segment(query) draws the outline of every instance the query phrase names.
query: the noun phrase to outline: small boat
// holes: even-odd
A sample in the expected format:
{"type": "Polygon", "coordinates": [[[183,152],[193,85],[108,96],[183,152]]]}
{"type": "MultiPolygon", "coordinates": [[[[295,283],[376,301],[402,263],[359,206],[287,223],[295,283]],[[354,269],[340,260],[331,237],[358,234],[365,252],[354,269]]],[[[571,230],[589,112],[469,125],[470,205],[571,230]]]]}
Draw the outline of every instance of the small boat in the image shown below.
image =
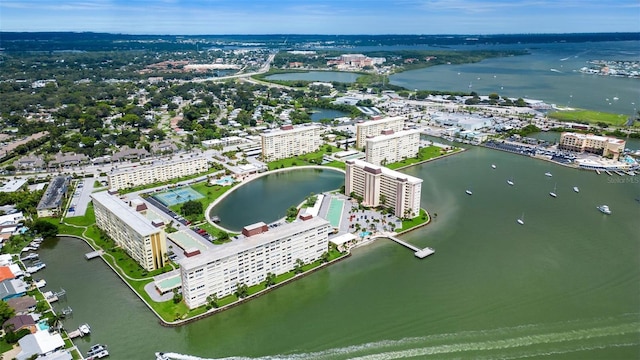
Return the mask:
{"type": "Polygon", "coordinates": [[[79,332],[80,330],[81,336],[89,335],[91,331],[90,326],[86,323],[79,326],[78,328],[79,332]]]}
{"type": "Polygon", "coordinates": [[[465,189],[465,193],[469,195],[472,195],[473,194],[471,190],[467,189],[466,191],[465,189]]]}
{"type": "Polygon", "coordinates": [[[579,188],[576,186],[573,187],[574,192],[579,193],[580,189],[579,191],[579,188]]]}
{"type": "Polygon", "coordinates": [[[609,215],[611,214],[611,210],[609,209],[608,205],[601,205],[597,207],[598,210],[605,214],[609,215]]]}
{"type": "Polygon", "coordinates": [[[514,184],[514,182],[510,179],[508,180],[507,181],[508,185],[509,185],[513,186],[514,184]]]}
{"type": "Polygon", "coordinates": [[[492,169],[496,169],[496,165],[494,164],[492,164],[491,167],[492,169]]]}
{"type": "Polygon", "coordinates": [[[597,169],[595,170],[598,175],[602,174],[601,173],[600,170],[597,169]]]}
{"type": "Polygon", "coordinates": [[[92,346],[91,347],[87,353],[87,359],[100,359],[109,356],[109,353],[106,345],[97,344],[92,346]]]}
{"type": "Polygon", "coordinates": [[[517,223],[521,225],[524,225],[524,212],[521,217],[517,219],[517,223]]]}
{"type": "Polygon", "coordinates": [[[546,172],[545,175],[545,176],[552,177],[553,176],[550,172],[546,172]]]}
{"type": "Polygon", "coordinates": [[[554,185],[554,190],[548,194],[550,195],[550,196],[555,198],[557,197],[556,190],[556,185],[554,185]]]}

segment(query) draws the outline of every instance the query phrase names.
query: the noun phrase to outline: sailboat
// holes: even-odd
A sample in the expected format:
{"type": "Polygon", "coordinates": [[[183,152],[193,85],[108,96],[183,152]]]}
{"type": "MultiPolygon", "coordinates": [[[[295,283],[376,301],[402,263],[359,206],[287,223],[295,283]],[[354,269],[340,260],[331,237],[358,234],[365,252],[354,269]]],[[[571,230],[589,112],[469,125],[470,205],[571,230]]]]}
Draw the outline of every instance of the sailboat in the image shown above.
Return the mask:
{"type": "Polygon", "coordinates": [[[557,198],[556,189],[557,183],[555,186],[554,184],[554,189],[553,191],[549,193],[549,195],[555,198],[556,196],[557,198]]]}
{"type": "Polygon", "coordinates": [[[524,212],[521,217],[517,219],[517,223],[521,225],[524,225],[524,212]]]}

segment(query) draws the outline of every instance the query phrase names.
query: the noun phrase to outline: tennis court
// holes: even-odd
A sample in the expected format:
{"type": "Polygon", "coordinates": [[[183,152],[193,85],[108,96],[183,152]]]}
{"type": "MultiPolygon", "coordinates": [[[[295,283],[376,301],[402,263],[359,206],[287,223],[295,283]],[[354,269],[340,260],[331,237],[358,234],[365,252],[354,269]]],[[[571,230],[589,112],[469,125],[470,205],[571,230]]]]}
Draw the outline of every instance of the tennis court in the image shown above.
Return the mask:
{"type": "Polygon", "coordinates": [[[183,231],[179,231],[165,235],[183,250],[195,248],[201,251],[201,252],[207,249],[207,246],[203,244],[199,241],[194,238],[183,231]]]}
{"type": "Polygon", "coordinates": [[[153,195],[153,197],[162,203],[166,206],[169,206],[178,204],[192,200],[196,200],[205,197],[193,189],[189,187],[183,187],[177,188],[168,190],[168,191],[153,195]]]}
{"type": "Polygon", "coordinates": [[[327,212],[326,218],[334,228],[339,228],[342,216],[342,213],[344,205],[344,200],[339,199],[335,198],[331,198],[331,200],[327,212]]]}

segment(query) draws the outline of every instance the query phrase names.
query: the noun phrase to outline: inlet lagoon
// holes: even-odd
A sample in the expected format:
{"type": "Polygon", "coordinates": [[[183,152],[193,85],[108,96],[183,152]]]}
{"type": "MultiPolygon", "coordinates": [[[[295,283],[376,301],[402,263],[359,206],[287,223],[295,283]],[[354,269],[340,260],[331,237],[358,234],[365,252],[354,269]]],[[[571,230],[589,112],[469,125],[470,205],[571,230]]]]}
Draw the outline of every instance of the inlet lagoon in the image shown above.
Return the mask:
{"type": "MultiPolygon", "coordinates": [[[[112,359],[151,359],[156,351],[176,352],[210,358],[234,357],[268,359],[392,359],[433,355],[438,358],[541,358],[551,356],[555,359],[616,358],[637,358],[640,353],[640,242],[636,224],[640,211],[640,177],[598,175],[516,155],[473,146],[465,152],[402,171],[424,179],[421,205],[432,213],[433,223],[401,237],[415,246],[436,248],[436,254],[420,261],[403,246],[383,240],[355,250],[352,257],[252,301],[209,318],[177,328],[164,328],[144,305],[101,260],[85,261],[83,255],[90,248],[79,240],[63,239],[45,244],[40,253],[47,267],[41,274],[50,289],[66,288],[67,298],[55,307],[72,306],[75,315],[64,323],[70,327],[87,321],[92,327],[91,339],[77,342],[83,353],[93,343],[108,343],[112,359]],[[609,204],[614,214],[607,216],[595,209],[599,204],[609,204]],[[557,185],[557,199],[547,195],[557,185]],[[515,222],[524,212],[525,226],[515,222]],[[473,197],[463,191],[471,185],[473,197]],[[572,192],[572,186],[579,186],[580,193],[572,192]],[[515,186],[506,185],[511,177],[515,186]]],[[[258,218],[276,217],[273,203],[266,201],[253,201],[251,207],[258,218]]],[[[313,186],[301,190],[303,194],[334,186],[331,181],[317,176],[304,182],[313,186]]],[[[294,191],[283,190],[277,193],[285,208],[301,199],[294,191]]],[[[279,181],[288,189],[299,188],[296,182],[279,181]]],[[[258,186],[249,197],[263,199],[258,186]]]]}

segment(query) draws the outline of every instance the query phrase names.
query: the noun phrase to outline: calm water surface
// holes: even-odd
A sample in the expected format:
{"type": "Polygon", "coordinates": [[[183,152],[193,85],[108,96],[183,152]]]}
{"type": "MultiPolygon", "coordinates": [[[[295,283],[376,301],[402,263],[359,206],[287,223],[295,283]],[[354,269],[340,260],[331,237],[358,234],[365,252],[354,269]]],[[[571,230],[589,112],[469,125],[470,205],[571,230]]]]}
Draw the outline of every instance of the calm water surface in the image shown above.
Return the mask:
{"type": "MultiPolygon", "coordinates": [[[[79,340],[79,346],[84,352],[92,342],[109,344],[112,359],[152,359],[154,351],[169,351],[214,358],[243,357],[267,359],[395,359],[399,358],[478,359],[630,359],[640,357],[640,238],[637,221],[640,211],[640,177],[600,176],[502,152],[474,147],[464,153],[409,169],[405,172],[423,179],[422,205],[436,217],[428,226],[402,237],[419,246],[434,246],[437,254],[419,261],[408,249],[384,240],[356,250],[350,258],[242,306],[181,328],[162,328],[146,308],[100,260],[85,261],[82,254],[90,249],[78,240],[63,239],[39,251],[47,267],[41,274],[50,289],[66,288],[67,300],[58,306],[72,306],[75,315],[64,323],[71,327],[87,321],[94,331],[89,340],[79,340]],[[595,209],[599,204],[608,204],[614,213],[608,217],[595,209]],[[524,213],[525,226],[518,225],[515,220],[524,213]],[[558,197],[554,199],[547,194],[556,186],[558,197]],[[465,195],[464,189],[472,187],[474,196],[465,195]],[[580,186],[580,193],[573,192],[572,186],[580,186]],[[512,177],[515,187],[505,184],[512,177]]],[[[239,200],[253,200],[248,207],[260,220],[282,216],[267,196],[276,191],[266,186],[274,179],[270,177],[246,194],[238,193],[239,200]]],[[[300,184],[282,178],[285,189],[277,190],[283,209],[300,200],[310,191],[321,192],[323,187],[336,187],[332,178],[316,180],[316,189],[291,194],[300,184]]],[[[220,212],[226,222],[245,225],[245,211],[220,212]]]]}

